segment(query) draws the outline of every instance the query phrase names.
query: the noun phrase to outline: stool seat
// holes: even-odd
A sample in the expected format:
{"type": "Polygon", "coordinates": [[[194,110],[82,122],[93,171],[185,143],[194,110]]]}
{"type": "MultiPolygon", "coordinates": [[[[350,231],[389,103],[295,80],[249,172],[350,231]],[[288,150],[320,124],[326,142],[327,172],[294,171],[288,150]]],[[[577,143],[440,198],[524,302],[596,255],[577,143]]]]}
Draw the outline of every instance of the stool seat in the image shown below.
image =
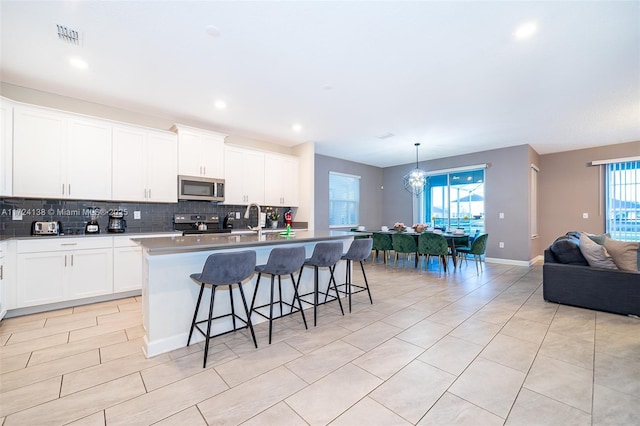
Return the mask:
{"type": "Polygon", "coordinates": [[[226,253],[217,253],[210,255],[206,260],[202,272],[189,275],[193,280],[200,285],[200,290],[194,313],[187,344],[189,346],[194,329],[198,331],[205,336],[205,342],[203,368],[206,367],[209,344],[211,338],[243,328],[249,328],[256,349],[257,343],[242,285],[243,281],[252,275],[256,261],[256,251],[245,251],[226,253]],[[216,290],[218,286],[227,286],[230,300],[230,313],[213,317],[214,302],[216,290]],[[226,317],[232,317],[233,329],[222,333],[211,335],[211,321],[226,317]],[[208,318],[204,320],[197,321],[201,301],[204,290],[207,286],[211,286],[211,295],[208,318]],[[232,287],[237,283],[245,312],[245,318],[238,316],[235,312],[232,287]],[[207,322],[206,332],[200,328],[199,324],[207,322]],[[237,328],[236,320],[242,322],[245,326],[237,328]]]}
{"type": "Polygon", "coordinates": [[[254,294],[251,305],[250,312],[254,312],[268,320],[269,320],[269,344],[271,344],[272,338],[272,324],[274,319],[295,313],[300,312],[306,329],[307,325],[293,273],[299,270],[302,266],[305,260],[305,249],[302,245],[296,247],[274,248],[270,253],[266,264],[256,266],[254,270],[259,273],[254,294]],[[270,303],[258,306],[254,306],[259,287],[262,274],[271,274],[270,303]],[[282,301],[283,297],[281,279],[282,275],[289,275],[294,293],[291,302],[282,301]],[[277,275],[278,279],[278,302],[274,298],[274,280],[277,275]],[[279,314],[274,318],[274,303],[279,309],[279,314]],[[268,316],[259,310],[269,307],[269,312],[268,316]],[[284,312],[284,306],[290,307],[289,313],[284,312]],[[298,308],[293,304],[298,301],[298,308]]]}
{"type": "Polygon", "coordinates": [[[345,283],[337,286],[340,292],[348,295],[349,303],[349,312],[351,312],[352,307],[351,298],[352,294],[367,291],[368,293],[371,305],[373,303],[363,263],[369,256],[371,252],[373,244],[373,239],[368,238],[366,239],[354,239],[351,244],[349,250],[341,256],[341,259],[347,261],[346,277],[345,283]],[[365,283],[364,286],[352,284],[352,262],[359,262],[360,264],[365,283]],[[344,290],[339,289],[344,286],[344,290]]]}
{"type": "Polygon", "coordinates": [[[335,280],[334,272],[337,262],[341,260],[343,244],[342,242],[320,242],[315,245],[314,250],[311,257],[306,259],[300,270],[296,287],[297,289],[305,266],[310,266],[314,267],[314,291],[309,293],[300,294],[301,301],[314,306],[314,326],[317,326],[317,308],[319,304],[323,304],[337,299],[343,316],[344,312],[335,280]],[[326,291],[320,291],[318,284],[318,268],[325,267],[329,269],[330,275],[329,283],[326,291]],[[303,296],[313,295],[313,302],[302,299],[303,296]],[[319,294],[325,295],[324,302],[320,303],[318,301],[319,294]],[[335,295],[329,295],[332,282],[335,295]]]}

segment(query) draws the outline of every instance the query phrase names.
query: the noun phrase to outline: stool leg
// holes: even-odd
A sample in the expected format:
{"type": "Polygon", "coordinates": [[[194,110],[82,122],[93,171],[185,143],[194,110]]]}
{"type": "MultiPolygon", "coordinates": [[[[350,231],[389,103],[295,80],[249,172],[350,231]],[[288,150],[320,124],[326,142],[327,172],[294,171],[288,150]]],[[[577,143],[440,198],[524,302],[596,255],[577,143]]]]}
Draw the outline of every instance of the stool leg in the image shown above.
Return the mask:
{"type": "Polygon", "coordinates": [[[203,364],[203,368],[206,368],[207,359],[209,347],[210,335],[211,323],[213,314],[213,310],[215,295],[215,290],[216,286],[212,285],[211,292],[211,296],[207,326],[207,332],[205,338],[204,359],[203,364]]]}
{"type": "Polygon", "coordinates": [[[317,324],[317,315],[318,295],[318,267],[314,265],[314,328],[317,324]]]}
{"type": "Polygon", "coordinates": [[[333,281],[333,283],[335,292],[336,292],[336,297],[338,301],[342,314],[344,317],[344,312],[343,308],[337,287],[336,281],[334,275],[335,265],[331,266],[333,267],[329,267],[330,272],[330,276],[329,287],[333,281]]]}
{"type": "Polygon", "coordinates": [[[348,294],[349,302],[349,312],[351,313],[352,309],[351,292],[351,281],[352,277],[351,270],[352,264],[351,260],[347,260],[346,263],[346,281],[345,279],[346,286],[346,290],[348,294]]]}
{"type": "Polygon", "coordinates": [[[251,318],[251,314],[249,310],[242,287],[242,283],[238,282],[239,289],[244,308],[247,320],[246,321],[251,333],[254,342],[255,348],[258,348],[257,342],[254,330],[252,325],[251,318]]]}
{"type": "Polygon", "coordinates": [[[231,313],[233,328],[234,331],[237,330],[236,320],[236,316],[234,307],[233,294],[232,289],[232,285],[228,285],[229,290],[229,294],[231,307],[231,313]]]}
{"type": "Polygon", "coordinates": [[[197,301],[193,318],[188,340],[187,346],[189,346],[192,335],[195,327],[197,316],[199,309],[204,288],[204,284],[201,284],[200,289],[199,295],[197,301]]]}
{"type": "Polygon", "coordinates": [[[279,297],[280,315],[281,317],[283,314],[283,310],[284,310],[282,298],[282,292],[281,279],[281,275],[278,275],[278,285],[279,297]]]}
{"type": "MultiPolygon", "coordinates": [[[[293,273],[290,274],[292,284],[294,289],[294,301],[297,300],[299,305],[300,310],[303,320],[305,327],[305,329],[308,329],[305,316],[303,310],[300,298],[298,292],[297,286],[294,279],[293,273]]],[[[292,304],[292,308],[291,312],[293,309],[293,302],[292,304]]]]}
{"type": "Polygon", "coordinates": [[[258,273],[257,282],[256,280],[256,285],[252,299],[251,305],[250,312],[253,312],[254,310],[255,302],[259,287],[261,277],[261,273],[258,273]]]}
{"type": "Polygon", "coordinates": [[[367,291],[369,296],[370,302],[372,305],[373,303],[372,298],[369,287],[368,282],[364,268],[363,261],[360,261],[360,264],[364,279],[367,291]]]}
{"type": "Polygon", "coordinates": [[[274,291],[274,276],[272,273],[271,278],[270,297],[270,301],[269,322],[269,344],[271,344],[272,335],[273,313],[274,291]]]}

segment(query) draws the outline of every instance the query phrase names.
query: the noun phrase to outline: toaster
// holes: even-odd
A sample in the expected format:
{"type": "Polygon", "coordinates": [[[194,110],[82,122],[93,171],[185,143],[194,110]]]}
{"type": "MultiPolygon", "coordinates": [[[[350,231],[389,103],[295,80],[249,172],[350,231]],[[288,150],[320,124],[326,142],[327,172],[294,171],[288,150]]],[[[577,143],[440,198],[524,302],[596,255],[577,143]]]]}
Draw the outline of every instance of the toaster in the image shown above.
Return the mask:
{"type": "Polygon", "coordinates": [[[61,232],[61,225],[59,221],[32,221],[31,235],[59,235],[61,232]]]}

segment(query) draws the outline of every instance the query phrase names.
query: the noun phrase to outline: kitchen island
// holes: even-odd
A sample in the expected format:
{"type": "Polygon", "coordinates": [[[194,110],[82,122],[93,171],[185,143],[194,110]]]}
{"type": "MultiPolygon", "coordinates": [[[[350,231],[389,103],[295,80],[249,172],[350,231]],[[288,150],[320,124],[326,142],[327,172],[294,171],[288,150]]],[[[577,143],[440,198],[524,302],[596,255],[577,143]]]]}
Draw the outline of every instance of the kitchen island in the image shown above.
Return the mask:
{"type": "MultiPolygon", "coordinates": [[[[276,233],[266,234],[209,234],[138,239],[133,239],[143,248],[144,254],[142,299],[143,321],[145,330],[144,345],[145,356],[150,357],[186,346],[192,318],[200,287],[190,279],[190,274],[201,272],[207,257],[212,253],[251,250],[256,251],[258,265],[266,263],[270,252],[275,247],[294,244],[305,246],[306,256],[310,257],[316,244],[322,241],[343,241],[345,253],[354,237],[352,232],[328,231],[297,231],[288,236],[282,236],[276,233]]],[[[300,293],[313,291],[313,272],[306,269],[300,282],[300,293]]],[[[214,316],[230,312],[228,296],[216,297],[214,316]]],[[[212,322],[212,335],[232,329],[230,317],[212,322]]],[[[257,273],[242,285],[249,304],[253,296],[257,273]]],[[[256,298],[256,306],[269,302],[269,286],[260,286],[260,291],[256,298]]],[[[340,261],[335,271],[338,284],[343,281],[345,265],[340,261]]],[[[291,286],[283,283],[283,300],[290,300],[294,297],[291,286]]],[[[239,292],[235,285],[234,304],[237,312],[243,312],[239,292]]],[[[320,289],[324,288],[329,279],[329,271],[322,271],[319,277],[320,289]]],[[[207,304],[203,303],[197,320],[204,319],[208,313],[207,304]]],[[[198,333],[193,334],[192,344],[205,339],[198,333]]],[[[255,315],[251,317],[255,324],[264,321],[261,316],[255,315]]],[[[203,301],[210,300],[210,289],[205,289],[203,301]]],[[[258,345],[267,344],[258,340],[258,345]]]]}

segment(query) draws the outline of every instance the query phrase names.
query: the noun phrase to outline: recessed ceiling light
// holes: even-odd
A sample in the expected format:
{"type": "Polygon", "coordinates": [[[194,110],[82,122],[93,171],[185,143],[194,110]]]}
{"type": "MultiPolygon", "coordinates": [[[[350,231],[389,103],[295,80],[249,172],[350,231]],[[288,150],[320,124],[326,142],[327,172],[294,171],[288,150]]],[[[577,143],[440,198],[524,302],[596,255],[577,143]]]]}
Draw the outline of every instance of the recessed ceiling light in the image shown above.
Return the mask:
{"type": "Polygon", "coordinates": [[[333,86],[329,84],[324,84],[323,87],[323,89],[329,91],[333,89],[333,86]]]}
{"type": "Polygon", "coordinates": [[[535,22],[529,22],[521,25],[517,27],[515,33],[514,31],[514,36],[518,39],[526,39],[531,37],[537,30],[537,26],[535,22]]]}
{"type": "Polygon", "coordinates": [[[74,67],[80,69],[86,69],[89,67],[88,66],[87,62],[81,59],[76,57],[73,57],[69,59],[69,63],[74,67]]]}
{"type": "Polygon", "coordinates": [[[220,29],[212,25],[208,25],[207,27],[206,25],[206,32],[209,36],[214,37],[219,37],[221,34],[220,29]]]}
{"type": "Polygon", "coordinates": [[[301,125],[296,123],[292,125],[292,130],[296,132],[300,132],[302,130],[302,126],[301,125]]]}
{"type": "Polygon", "coordinates": [[[214,103],[214,106],[219,109],[226,109],[227,105],[224,101],[219,100],[214,103]]]}

